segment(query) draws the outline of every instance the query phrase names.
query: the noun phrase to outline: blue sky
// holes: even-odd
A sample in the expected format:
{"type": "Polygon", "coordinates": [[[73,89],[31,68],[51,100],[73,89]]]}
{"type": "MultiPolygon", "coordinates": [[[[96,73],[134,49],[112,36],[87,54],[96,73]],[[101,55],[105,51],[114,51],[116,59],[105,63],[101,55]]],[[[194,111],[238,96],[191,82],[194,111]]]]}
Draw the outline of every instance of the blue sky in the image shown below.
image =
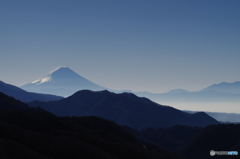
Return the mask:
{"type": "Polygon", "coordinates": [[[135,91],[144,91],[160,93],[173,89],[182,88],[192,91],[196,91],[215,83],[240,81],[239,67],[240,69],[240,48],[240,0],[234,0],[110,0],[20,0],[0,0],[0,73],[2,81],[19,86],[32,81],[60,66],[67,66],[84,77],[100,85],[116,90],[129,89],[135,91]]]}

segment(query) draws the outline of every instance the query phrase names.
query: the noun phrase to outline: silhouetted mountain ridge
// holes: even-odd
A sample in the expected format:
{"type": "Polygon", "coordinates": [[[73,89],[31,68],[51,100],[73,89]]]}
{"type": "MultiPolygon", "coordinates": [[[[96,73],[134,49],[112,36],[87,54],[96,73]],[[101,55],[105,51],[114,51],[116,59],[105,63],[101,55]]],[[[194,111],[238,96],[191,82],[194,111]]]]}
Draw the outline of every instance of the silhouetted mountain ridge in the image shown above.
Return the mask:
{"type": "MultiPolygon", "coordinates": [[[[136,92],[128,91],[137,95],[141,97],[145,97],[160,104],[171,105],[178,108],[185,107],[183,109],[196,110],[196,107],[191,108],[191,105],[196,105],[203,104],[203,110],[214,111],[212,107],[213,103],[216,105],[219,103],[223,109],[220,111],[229,111],[224,108],[223,102],[230,103],[237,111],[237,105],[240,101],[240,82],[228,83],[224,82],[222,83],[213,85],[206,88],[200,91],[193,92],[182,89],[175,89],[165,93],[136,92]]],[[[59,95],[67,97],[71,95],[80,90],[84,90],[86,89],[95,91],[104,90],[106,89],[113,92],[118,93],[124,92],[125,91],[110,90],[112,89],[105,88],[94,83],[79,75],[67,67],[60,67],[47,75],[39,79],[21,87],[22,88],[29,91],[44,93],[59,95]]]]}
{"type": "Polygon", "coordinates": [[[34,109],[39,111],[22,111],[21,108],[28,108],[25,104],[6,95],[0,93],[0,106],[1,108],[5,107],[7,109],[0,109],[0,150],[1,148],[0,158],[5,158],[12,159],[19,158],[30,159],[34,158],[38,159],[59,158],[57,159],[76,158],[96,158],[105,159],[116,158],[123,159],[128,158],[153,159],[162,158],[171,159],[180,158],[177,155],[170,153],[151,144],[138,141],[134,136],[115,123],[107,120],[96,117],[57,117],[54,115],[45,111],[40,111],[41,109],[30,108],[28,109],[34,109]]]}
{"type": "MultiPolygon", "coordinates": [[[[129,158],[152,159],[162,158],[167,159],[177,159],[183,158],[174,153],[171,153],[148,142],[154,143],[161,147],[171,150],[179,148],[177,152],[183,155],[188,159],[213,158],[209,153],[211,150],[220,151],[236,151],[240,152],[240,125],[229,124],[219,125],[212,125],[202,128],[183,126],[177,126],[166,128],[147,128],[139,131],[125,127],[125,130],[114,122],[97,117],[58,117],[45,111],[41,111],[37,108],[38,111],[23,111],[14,108],[29,108],[25,104],[0,92],[0,107],[5,109],[0,109],[0,150],[1,148],[0,158],[4,158],[13,159],[18,158],[35,159],[43,159],[56,158],[60,159],[71,158],[98,158],[106,159],[114,158],[125,159],[129,158]],[[134,137],[129,132],[135,135],[134,137]],[[137,138],[142,140],[141,142],[137,138]],[[184,144],[185,146],[181,148],[184,144]]],[[[113,93],[105,91],[104,95],[114,95],[113,93]]],[[[239,158],[239,156],[227,156],[227,158],[239,158]]],[[[213,156],[219,158],[226,158],[226,156],[213,156]]],[[[196,116],[203,114],[199,112],[196,116]]],[[[76,95],[73,99],[77,99],[76,95]]]]}
{"type": "Polygon", "coordinates": [[[161,127],[170,126],[178,124],[194,126],[205,126],[211,124],[218,124],[218,122],[204,113],[191,114],[183,112],[174,108],[157,104],[146,98],[140,98],[133,94],[129,93],[124,93],[118,94],[107,91],[98,91],[94,92],[89,90],[83,90],[77,92],[71,96],[67,98],[63,99],[59,101],[47,102],[41,102],[37,101],[29,103],[30,106],[35,107],[41,106],[41,108],[53,113],[58,116],[96,116],[110,120],[114,121],[121,125],[126,125],[135,128],[140,129],[148,127],[161,127]]]}
{"type": "Polygon", "coordinates": [[[59,100],[63,98],[64,97],[56,96],[57,95],[44,94],[28,92],[22,89],[12,85],[4,83],[5,82],[0,81],[0,92],[4,93],[5,94],[13,97],[24,102],[28,102],[36,100],[45,101],[59,100]]]}
{"type": "Polygon", "coordinates": [[[239,94],[240,94],[240,81],[238,81],[231,83],[223,82],[218,84],[214,84],[208,87],[203,89],[202,91],[213,91],[226,93],[239,94]]]}
{"type": "MultiPolygon", "coordinates": [[[[240,123],[240,114],[236,113],[229,113],[215,112],[211,112],[205,111],[205,113],[217,120],[224,123],[240,123]]],[[[186,112],[191,113],[195,113],[199,111],[195,111],[183,110],[186,112]]]]}

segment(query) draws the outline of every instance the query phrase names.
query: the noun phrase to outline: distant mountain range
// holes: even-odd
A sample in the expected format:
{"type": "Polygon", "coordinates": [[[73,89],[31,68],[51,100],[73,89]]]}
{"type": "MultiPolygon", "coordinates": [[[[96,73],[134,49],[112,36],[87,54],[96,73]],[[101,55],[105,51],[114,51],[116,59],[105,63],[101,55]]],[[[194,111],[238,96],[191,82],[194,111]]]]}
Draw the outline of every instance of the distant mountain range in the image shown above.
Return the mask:
{"type": "MultiPolygon", "coordinates": [[[[43,101],[54,101],[59,100],[64,98],[62,97],[53,95],[34,93],[28,92],[17,87],[9,84],[3,83],[5,82],[0,81],[0,92],[2,92],[6,94],[24,102],[28,102],[36,100],[43,101]]],[[[219,121],[224,122],[240,122],[240,117],[239,119],[240,114],[227,113],[209,112],[204,112],[206,113],[210,116],[219,121]]],[[[174,94],[186,92],[187,93],[188,91],[178,89],[180,90],[173,90],[170,92],[168,93],[174,94]]],[[[190,113],[194,113],[197,111],[187,111],[190,113]]]]}
{"type": "Polygon", "coordinates": [[[43,101],[48,101],[59,100],[63,98],[64,97],[56,96],[57,95],[44,94],[28,92],[15,86],[9,84],[3,83],[5,82],[0,81],[0,92],[4,93],[5,94],[13,97],[24,102],[28,102],[36,100],[43,101]]]}
{"type": "MultiPolygon", "coordinates": [[[[24,102],[28,102],[36,100],[43,101],[54,101],[59,100],[64,98],[62,97],[53,95],[34,93],[28,92],[17,87],[9,84],[7,84],[1,81],[0,84],[0,92],[2,92],[6,94],[24,102]]],[[[224,113],[216,115],[211,113],[206,112],[208,113],[207,114],[216,119],[216,120],[228,122],[238,122],[239,120],[238,121],[237,117],[227,113],[223,114],[224,113]],[[224,120],[219,120],[219,119],[223,119],[224,120]]],[[[176,91],[170,93],[177,93],[182,91],[180,90],[178,90],[176,91]]],[[[191,111],[190,113],[192,113],[191,111]]]]}
{"type": "MultiPolygon", "coordinates": [[[[166,105],[171,105],[177,108],[185,110],[193,110],[221,112],[232,110],[232,112],[240,113],[240,112],[236,111],[240,105],[240,82],[228,83],[225,82],[217,84],[212,85],[199,91],[193,92],[188,91],[183,89],[178,89],[172,90],[166,93],[135,92],[128,90],[121,91],[113,90],[100,86],[94,83],[79,75],[67,67],[60,67],[47,75],[21,87],[23,89],[1,82],[0,83],[0,91],[24,102],[27,102],[35,100],[45,101],[58,100],[63,98],[61,97],[52,95],[40,94],[41,93],[60,95],[67,97],[71,95],[80,90],[88,89],[89,90],[108,90],[112,92],[118,93],[129,92],[134,94],[140,97],[146,97],[155,102],[166,105]],[[37,93],[33,93],[27,92],[21,89],[34,92],[39,92],[37,93]],[[215,103],[214,107],[212,103],[215,103]]],[[[236,121],[235,116],[227,114],[223,114],[219,113],[218,115],[209,113],[208,114],[216,119],[224,119],[224,121],[236,121]]]]}
{"type": "Polygon", "coordinates": [[[140,129],[148,127],[167,127],[172,126],[177,124],[193,126],[206,126],[212,124],[218,124],[219,122],[214,119],[206,114],[202,112],[193,114],[186,113],[171,107],[157,104],[146,98],[140,98],[133,94],[129,93],[124,93],[118,94],[112,93],[108,91],[99,91],[95,92],[87,90],[82,90],[64,99],[57,101],[48,102],[44,102],[36,101],[28,103],[30,107],[40,107],[58,116],[96,116],[110,120],[114,121],[121,125],[125,125],[129,126],[133,128],[140,129]]]}
{"type": "Polygon", "coordinates": [[[190,91],[183,89],[175,89],[165,93],[159,93],[139,92],[135,92],[133,93],[139,96],[143,96],[148,98],[154,101],[160,102],[169,102],[167,101],[176,102],[226,102],[226,101],[233,102],[240,102],[240,82],[226,83],[228,82],[223,82],[221,83],[212,85],[199,91],[190,92],[190,91]]]}
{"type": "MultiPolygon", "coordinates": [[[[67,67],[60,67],[47,75],[21,87],[26,90],[35,92],[52,94],[59,95],[66,97],[71,95],[80,90],[88,89],[89,90],[108,90],[112,92],[119,93],[127,92],[132,93],[140,97],[145,97],[160,104],[170,105],[183,110],[207,111],[218,112],[225,112],[229,113],[233,112],[240,113],[238,108],[240,107],[240,82],[228,83],[225,82],[217,84],[212,85],[199,91],[191,92],[187,90],[181,89],[175,89],[165,93],[136,92],[129,90],[124,90],[120,91],[114,90],[100,86],[94,83],[79,75],[67,67]]],[[[232,115],[220,114],[216,115],[212,114],[208,114],[214,117],[218,117],[215,119],[224,119],[224,121],[233,121],[232,115]]]]}
{"type": "MultiPolygon", "coordinates": [[[[240,114],[236,113],[229,113],[213,112],[209,112],[205,111],[205,113],[217,120],[224,123],[240,123],[240,114]]],[[[198,111],[184,111],[186,112],[191,113],[195,113],[198,111]]]]}
{"type": "MultiPolygon", "coordinates": [[[[67,97],[80,90],[86,89],[95,91],[104,90],[108,90],[112,92],[118,93],[125,92],[123,91],[114,90],[100,86],[94,83],[79,75],[67,67],[60,67],[47,75],[32,82],[25,85],[21,86],[21,88],[27,91],[40,93],[51,94],[67,97]]],[[[141,97],[146,97],[158,103],[178,102],[227,102],[225,101],[234,102],[240,102],[240,82],[228,83],[224,82],[222,83],[213,85],[196,92],[192,92],[182,89],[178,89],[172,90],[166,93],[161,93],[139,92],[133,92],[129,90],[128,92],[133,93],[141,97]]]]}
{"type": "Polygon", "coordinates": [[[88,89],[96,91],[100,90],[104,90],[107,89],[94,83],[81,76],[67,67],[60,67],[47,75],[32,82],[22,86],[20,87],[23,89],[30,92],[35,92],[39,93],[52,94],[66,97],[71,95],[79,90],[88,89]]]}
{"type": "Polygon", "coordinates": [[[224,82],[217,84],[215,84],[203,89],[202,91],[212,91],[226,93],[236,94],[240,94],[240,81],[235,81],[237,82],[230,83],[224,82]]]}
{"type": "Polygon", "coordinates": [[[159,93],[139,92],[134,92],[134,94],[135,94],[142,97],[146,97],[150,99],[159,103],[178,102],[202,102],[240,102],[240,94],[237,94],[225,92],[218,92],[214,90],[204,90],[192,92],[185,90],[180,90],[182,91],[176,90],[172,90],[166,93],[159,93]]]}

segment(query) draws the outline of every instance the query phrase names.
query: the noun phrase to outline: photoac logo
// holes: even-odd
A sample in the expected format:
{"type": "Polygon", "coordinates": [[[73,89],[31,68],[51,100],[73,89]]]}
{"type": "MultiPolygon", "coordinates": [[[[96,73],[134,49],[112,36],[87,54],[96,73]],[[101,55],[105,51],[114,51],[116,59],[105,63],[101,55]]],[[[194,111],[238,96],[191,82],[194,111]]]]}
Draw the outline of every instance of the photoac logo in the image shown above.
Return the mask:
{"type": "Polygon", "coordinates": [[[238,151],[217,151],[211,150],[210,153],[211,156],[218,155],[238,155],[238,151]]]}
{"type": "Polygon", "coordinates": [[[213,150],[211,150],[210,153],[211,156],[214,156],[215,155],[215,151],[213,150]]]}

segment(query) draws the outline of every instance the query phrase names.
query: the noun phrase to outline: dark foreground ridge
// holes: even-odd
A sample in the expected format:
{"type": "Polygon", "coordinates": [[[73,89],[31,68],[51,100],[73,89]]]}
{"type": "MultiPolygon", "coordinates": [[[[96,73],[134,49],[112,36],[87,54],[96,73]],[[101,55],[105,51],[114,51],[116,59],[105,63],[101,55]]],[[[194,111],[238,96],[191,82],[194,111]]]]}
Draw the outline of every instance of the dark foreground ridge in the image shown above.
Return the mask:
{"type": "Polygon", "coordinates": [[[112,93],[108,91],[97,91],[95,92],[87,90],[83,90],[77,92],[71,96],[67,98],[58,101],[48,102],[42,102],[36,101],[27,104],[32,107],[40,107],[58,116],[96,116],[114,121],[115,122],[120,125],[125,125],[133,128],[140,129],[151,127],[167,127],[175,125],[201,126],[202,127],[213,124],[218,124],[219,122],[214,119],[206,114],[202,112],[191,114],[181,111],[171,107],[157,104],[146,98],[141,98],[131,93],[124,93],[118,94],[112,93]]]}
{"type": "MultiPolygon", "coordinates": [[[[193,159],[209,159],[213,158],[210,154],[210,150],[221,151],[236,151],[240,152],[240,125],[229,124],[215,125],[211,125],[204,128],[184,126],[177,126],[166,128],[147,128],[142,130],[138,130],[127,127],[122,127],[111,121],[97,117],[92,116],[88,117],[58,117],[39,108],[30,108],[25,104],[0,92],[0,158],[16,159],[15,158],[37,159],[60,158],[58,159],[73,158],[122,158],[158,159],[156,158],[173,159],[193,159]],[[164,149],[170,150],[175,152],[170,152],[164,149]]],[[[213,156],[216,158],[239,158],[239,156],[213,156]]],[[[143,102],[148,102],[142,97],[143,102]]]]}
{"type": "Polygon", "coordinates": [[[190,140],[188,144],[178,150],[178,153],[185,156],[188,159],[193,159],[191,158],[198,159],[210,159],[214,158],[227,159],[240,158],[240,153],[240,124],[221,124],[219,125],[211,125],[206,127],[199,132],[190,140]],[[210,156],[210,152],[211,150],[218,151],[237,151],[239,155],[220,155],[210,156]]]}
{"type": "Polygon", "coordinates": [[[158,147],[152,144],[145,143],[138,140],[131,134],[115,123],[107,120],[96,117],[58,117],[39,108],[29,108],[26,104],[0,93],[0,158],[4,158],[13,159],[17,158],[32,159],[42,159],[55,158],[59,159],[74,158],[95,158],[99,159],[118,158],[123,159],[127,158],[131,159],[133,158],[148,159],[163,158],[170,159],[181,158],[176,155],[158,147]]]}

